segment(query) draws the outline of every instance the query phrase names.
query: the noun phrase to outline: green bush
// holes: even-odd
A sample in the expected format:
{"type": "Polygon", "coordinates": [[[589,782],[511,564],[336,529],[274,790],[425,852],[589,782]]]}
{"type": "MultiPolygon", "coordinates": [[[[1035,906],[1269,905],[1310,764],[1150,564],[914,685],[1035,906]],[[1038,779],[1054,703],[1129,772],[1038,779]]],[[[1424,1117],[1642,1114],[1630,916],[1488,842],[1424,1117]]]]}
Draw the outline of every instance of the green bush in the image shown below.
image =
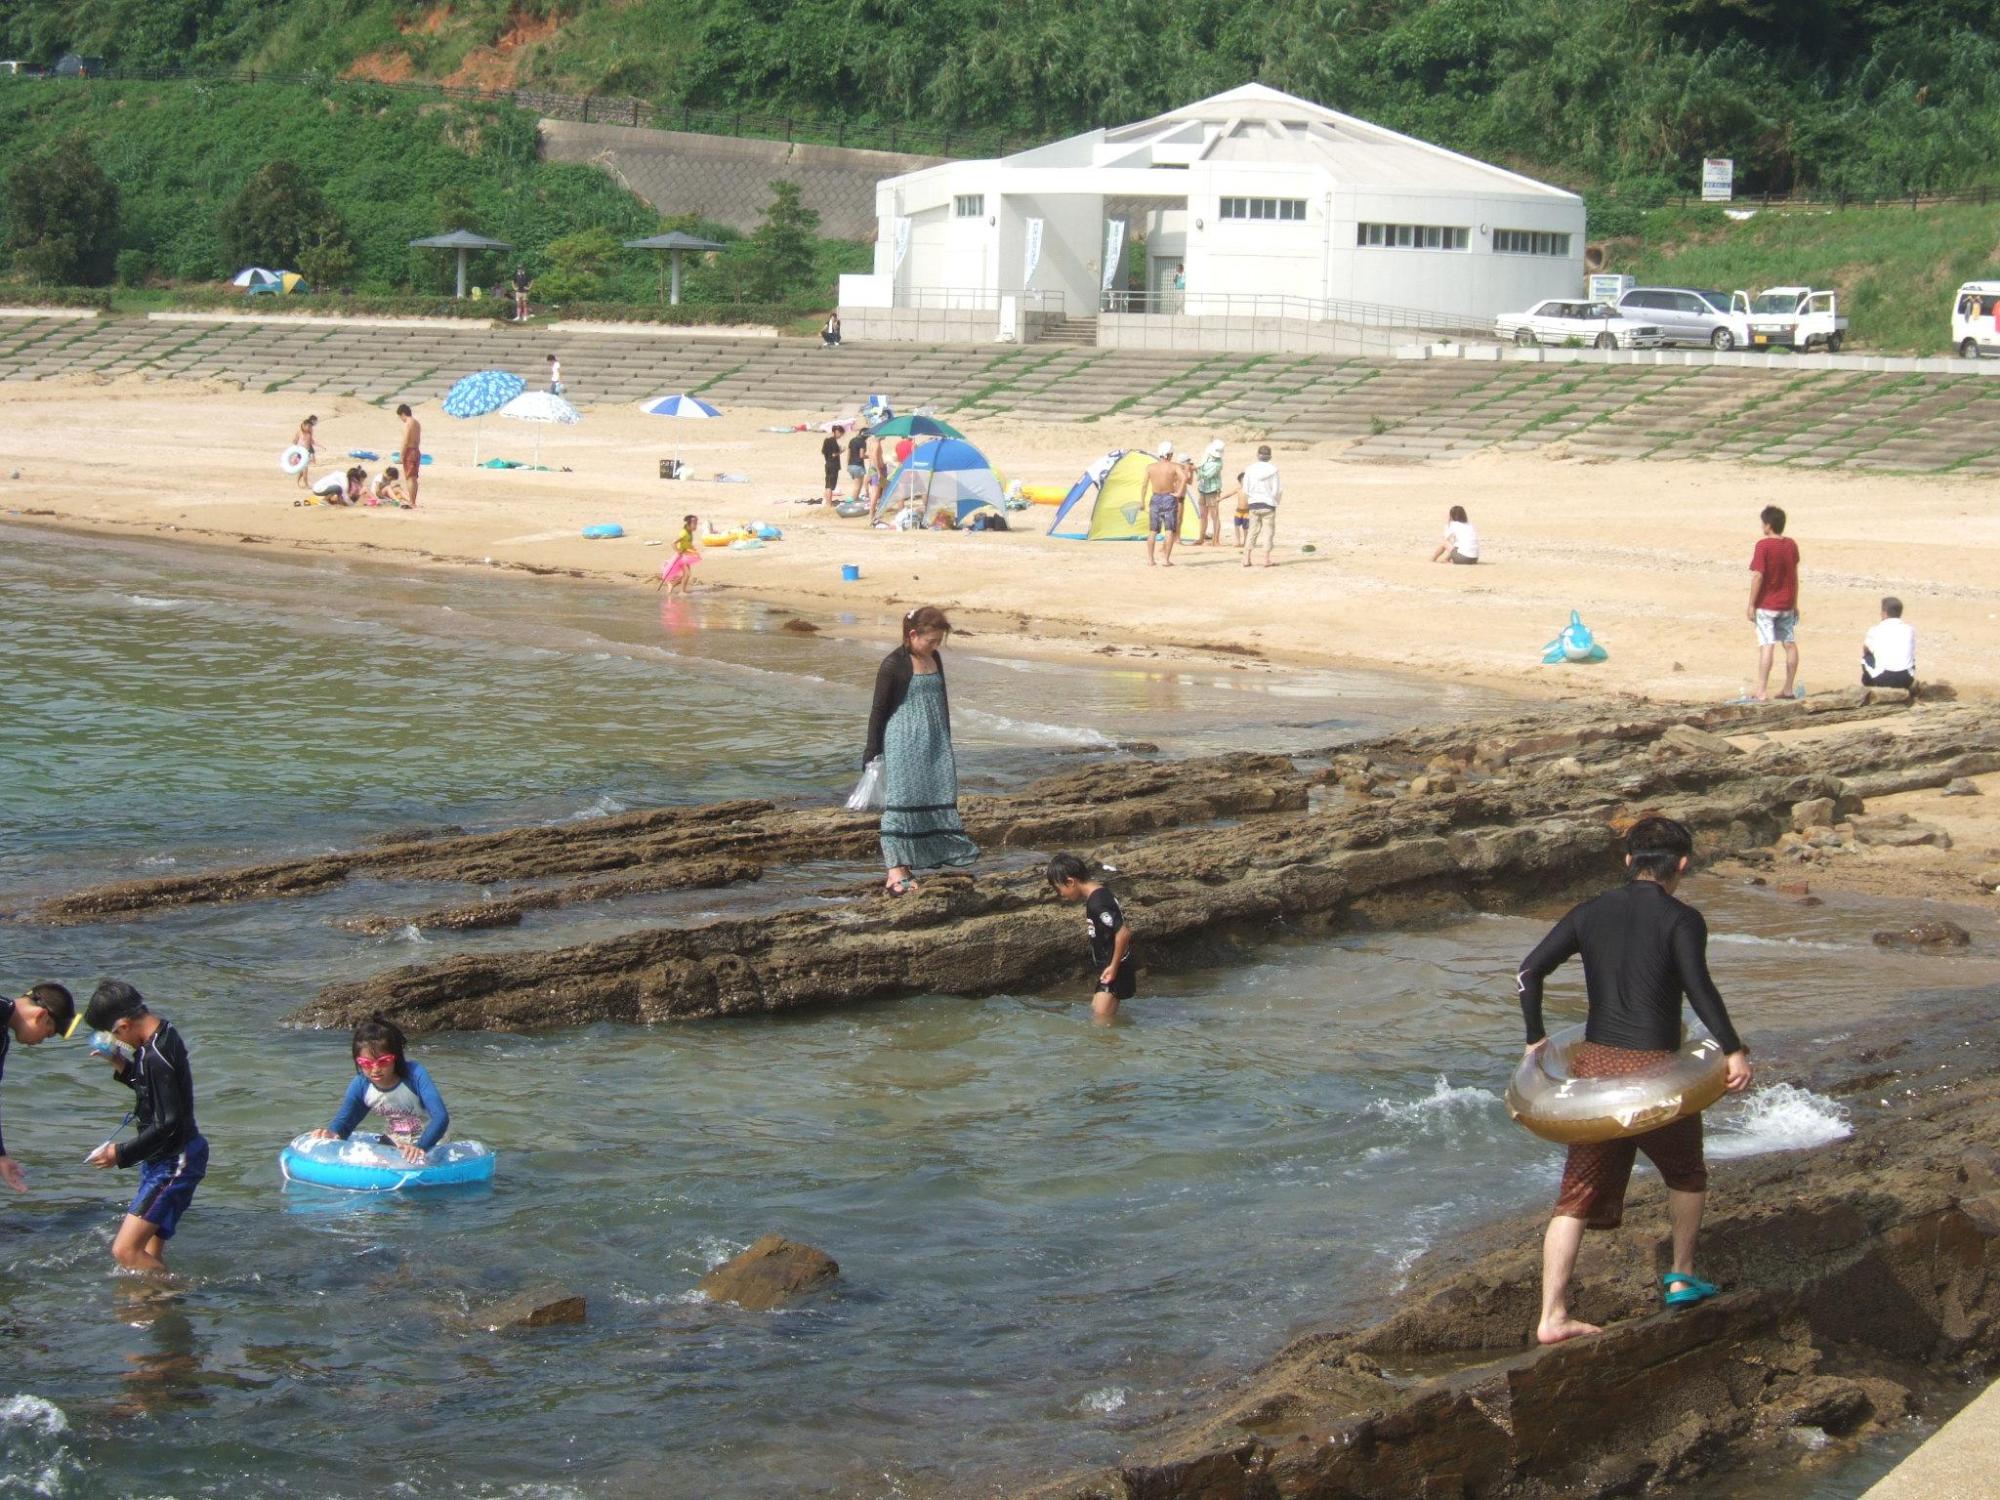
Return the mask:
{"type": "Polygon", "coordinates": [[[563,236],[546,246],[545,256],[550,268],[535,280],[534,295],[540,302],[563,305],[602,298],[619,258],[625,253],[617,238],[599,227],[563,236]]]}
{"type": "Polygon", "coordinates": [[[33,279],[55,285],[77,283],[100,286],[110,280],[114,269],[119,222],[119,193],[83,138],[71,134],[19,161],[6,179],[8,226],[7,243],[18,267],[33,279]]]}
{"type": "Polygon", "coordinates": [[[116,281],[120,287],[134,288],[144,285],[150,270],[150,257],[144,249],[128,248],[118,252],[115,264],[116,281]]]}
{"type": "MultiPolygon", "coordinates": [[[[268,162],[251,175],[222,214],[222,239],[231,261],[239,265],[257,264],[272,268],[299,269],[308,247],[335,253],[346,241],[346,229],[317,186],[295,163],[281,159],[268,162]]],[[[351,255],[346,265],[351,272],[351,255]]]]}

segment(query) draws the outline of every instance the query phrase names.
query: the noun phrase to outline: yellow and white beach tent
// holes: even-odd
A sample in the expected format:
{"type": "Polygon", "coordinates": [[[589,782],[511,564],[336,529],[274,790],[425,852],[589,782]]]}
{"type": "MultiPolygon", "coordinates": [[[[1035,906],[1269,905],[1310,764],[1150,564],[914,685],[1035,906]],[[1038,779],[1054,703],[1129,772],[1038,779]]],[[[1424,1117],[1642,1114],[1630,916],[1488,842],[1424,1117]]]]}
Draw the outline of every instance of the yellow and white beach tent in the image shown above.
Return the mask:
{"type": "MultiPolygon", "coordinates": [[[[1145,540],[1148,528],[1149,495],[1145,474],[1155,458],[1146,452],[1134,451],[1109,453],[1078,480],[1058,510],[1047,534],[1055,538],[1082,540],[1145,540]]],[[[1198,507],[1191,495],[1181,509],[1180,540],[1198,541],[1201,531],[1198,507]]]]}

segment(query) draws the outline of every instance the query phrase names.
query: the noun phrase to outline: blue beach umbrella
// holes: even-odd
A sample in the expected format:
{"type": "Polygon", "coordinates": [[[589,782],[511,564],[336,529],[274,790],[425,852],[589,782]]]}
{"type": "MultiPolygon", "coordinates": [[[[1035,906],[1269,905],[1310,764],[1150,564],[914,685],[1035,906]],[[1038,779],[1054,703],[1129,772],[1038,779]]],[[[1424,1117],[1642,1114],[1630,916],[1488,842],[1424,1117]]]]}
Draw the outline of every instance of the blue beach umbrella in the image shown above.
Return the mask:
{"type": "Polygon", "coordinates": [[[660,416],[700,419],[716,418],[722,415],[719,408],[696,396],[685,394],[670,394],[657,397],[641,404],[641,409],[648,414],[660,416]]]}
{"type": "MultiPolygon", "coordinates": [[[[657,397],[641,404],[641,410],[652,415],[684,419],[711,419],[721,417],[721,411],[712,404],[694,395],[676,393],[657,397]]],[[[676,441],[673,459],[678,466],[678,441],[676,441]]]]}
{"type": "MultiPolygon", "coordinates": [[[[525,383],[522,378],[503,370],[489,369],[463,377],[452,386],[442,404],[445,414],[462,419],[479,419],[495,411],[523,392],[525,383]]],[[[476,431],[474,463],[478,463],[480,436],[476,431]]]]}

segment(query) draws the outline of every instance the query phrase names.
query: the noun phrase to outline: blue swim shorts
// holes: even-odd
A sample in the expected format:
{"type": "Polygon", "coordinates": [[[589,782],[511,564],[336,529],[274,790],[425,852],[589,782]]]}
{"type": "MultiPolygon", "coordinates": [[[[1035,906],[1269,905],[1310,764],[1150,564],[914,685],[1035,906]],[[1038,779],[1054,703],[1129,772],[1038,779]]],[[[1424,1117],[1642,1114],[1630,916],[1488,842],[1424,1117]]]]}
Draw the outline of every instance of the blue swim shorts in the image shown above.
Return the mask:
{"type": "Polygon", "coordinates": [[[1179,496],[1156,494],[1150,499],[1149,518],[1153,531],[1162,533],[1174,531],[1178,526],[1182,501],[1179,496]]]}
{"type": "Polygon", "coordinates": [[[197,1134],[177,1154],[141,1164],[138,1188],[126,1212],[151,1223],[162,1240],[172,1239],[179,1220],[191,1202],[196,1188],[205,1176],[209,1153],[206,1138],[197,1134]]]}

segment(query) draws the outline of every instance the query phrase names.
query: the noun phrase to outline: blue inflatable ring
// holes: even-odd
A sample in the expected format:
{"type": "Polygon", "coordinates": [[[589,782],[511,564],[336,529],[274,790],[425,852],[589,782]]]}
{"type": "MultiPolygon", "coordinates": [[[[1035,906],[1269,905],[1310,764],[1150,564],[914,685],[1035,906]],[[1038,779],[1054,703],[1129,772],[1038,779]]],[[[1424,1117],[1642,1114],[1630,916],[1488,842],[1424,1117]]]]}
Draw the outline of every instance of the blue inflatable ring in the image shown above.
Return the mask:
{"type": "Polygon", "coordinates": [[[623,526],[615,523],[606,523],[587,526],[582,530],[582,536],[587,539],[607,539],[623,537],[625,534],[623,526]]]}
{"type": "Polygon", "coordinates": [[[450,1141],[431,1149],[427,1165],[418,1166],[408,1162],[393,1148],[380,1143],[380,1137],[356,1135],[347,1140],[313,1140],[302,1134],[283,1149],[279,1159],[284,1180],[349,1191],[384,1192],[412,1188],[450,1186],[488,1182],[493,1178],[497,1155],[477,1141],[450,1141]]]}

